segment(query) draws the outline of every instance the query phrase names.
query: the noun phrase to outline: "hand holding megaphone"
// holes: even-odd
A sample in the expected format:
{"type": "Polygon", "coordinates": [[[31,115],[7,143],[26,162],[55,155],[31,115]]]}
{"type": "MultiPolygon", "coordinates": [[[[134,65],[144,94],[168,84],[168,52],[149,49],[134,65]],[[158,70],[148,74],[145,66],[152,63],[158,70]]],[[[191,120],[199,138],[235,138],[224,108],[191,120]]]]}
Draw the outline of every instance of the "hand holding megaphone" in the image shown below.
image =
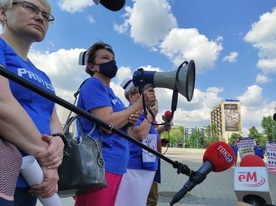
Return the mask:
{"type": "Polygon", "coordinates": [[[146,107],[148,108],[153,105],[151,104],[156,101],[156,97],[154,89],[151,87],[147,88],[147,89],[143,91],[143,93],[140,98],[139,101],[140,102],[143,104],[144,101],[146,107]]]}

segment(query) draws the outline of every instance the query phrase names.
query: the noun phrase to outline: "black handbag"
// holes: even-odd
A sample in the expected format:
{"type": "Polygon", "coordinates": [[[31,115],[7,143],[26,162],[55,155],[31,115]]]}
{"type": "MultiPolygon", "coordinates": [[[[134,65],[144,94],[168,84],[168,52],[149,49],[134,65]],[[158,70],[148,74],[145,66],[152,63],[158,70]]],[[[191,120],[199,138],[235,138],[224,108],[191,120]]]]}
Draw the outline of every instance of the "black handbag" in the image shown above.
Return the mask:
{"type": "Polygon", "coordinates": [[[105,178],[105,173],[104,160],[102,156],[102,147],[101,136],[100,139],[91,138],[90,136],[95,128],[96,124],[89,134],[84,136],[83,133],[79,118],[79,116],[74,116],[68,119],[64,127],[64,134],[66,138],[68,144],[65,144],[63,161],[58,170],[59,175],[58,188],[58,194],[62,197],[69,197],[73,196],[77,194],[83,194],[89,192],[98,190],[107,187],[107,184],[105,178]],[[74,121],[78,125],[80,135],[81,134],[79,138],[74,138],[74,132],[70,131],[70,127],[74,121]]]}
{"type": "MultiPolygon", "coordinates": [[[[88,135],[83,135],[83,131],[81,123],[78,115],[70,117],[73,111],[71,111],[68,117],[64,127],[64,136],[66,137],[64,151],[64,155],[62,163],[58,170],[59,177],[58,186],[58,194],[62,197],[70,197],[76,195],[98,190],[107,187],[107,183],[105,179],[105,164],[104,160],[102,156],[102,138],[103,132],[101,128],[98,128],[100,132],[101,136],[99,139],[97,139],[90,136],[96,127],[96,123],[88,135]],[[78,126],[79,131],[78,138],[74,137],[76,133],[76,126],[78,126]]],[[[78,90],[74,94],[75,100],[74,104],[76,103],[77,97],[80,92],[82,86],[87,79],[80,85],[78,90]]]]}

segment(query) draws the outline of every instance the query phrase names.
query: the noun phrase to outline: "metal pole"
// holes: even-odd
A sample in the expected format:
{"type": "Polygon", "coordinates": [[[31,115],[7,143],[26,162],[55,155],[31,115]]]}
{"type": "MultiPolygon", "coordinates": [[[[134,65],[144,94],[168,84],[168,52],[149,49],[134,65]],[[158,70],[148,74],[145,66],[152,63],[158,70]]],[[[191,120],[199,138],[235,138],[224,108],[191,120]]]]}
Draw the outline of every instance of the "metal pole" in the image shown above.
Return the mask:
{"type": "Polygon", "coordinates": [[[186,141],[185,130],[185,126],[184,128],[184,148],[186,148],[186,142],[185,139],[186,141]]]}
{"type": "MultiPolygon", "coordinates": [[[[88,112],[72,104],[53,94],[32,83],[21,77],[17,75],[0,65],[0,74],[9,79],[25,87],[58,104],[77,114],[82,116],[88,119],[93,122],[99,126],[111,131],[117,134],[131,142],[148,151],[167,162],[173,165],[173,167],[181,170],[183,165],[179,165],[183,163],[181,163],[174,161],[158,152],[148,147],[139,141],[133,138],[122,132],[106,122],[100,119],[88,112]]],[[[186,174],[181,171],[180,172],[184,174],[186,174]]]]}

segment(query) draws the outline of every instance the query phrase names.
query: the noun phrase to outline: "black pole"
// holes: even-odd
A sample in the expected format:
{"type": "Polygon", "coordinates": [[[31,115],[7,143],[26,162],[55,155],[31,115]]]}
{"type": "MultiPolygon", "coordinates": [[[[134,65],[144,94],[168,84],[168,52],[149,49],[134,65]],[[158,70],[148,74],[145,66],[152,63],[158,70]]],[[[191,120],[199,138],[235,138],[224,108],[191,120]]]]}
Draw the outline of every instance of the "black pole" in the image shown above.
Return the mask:
{"type": "MultiPolygon", "coordinates": [[[[100,119],[88,112],[72,104],[53,94],[32,83],[17,75],[0,65],[0,74],[9,79],[27,88],[48,99],[64,107],[73,112],[86,118],[101,127],[111,131],[117,134],[131,142],[148,151],[169,163],[173,165],[174,168],[182,169],[178,162],[174,161],[169,158],[150,148],[143,144],[139,141],[122,132],[106,122],[100,119]]],[[[183,173],[182,171],[179,172],[183,173]]]]}

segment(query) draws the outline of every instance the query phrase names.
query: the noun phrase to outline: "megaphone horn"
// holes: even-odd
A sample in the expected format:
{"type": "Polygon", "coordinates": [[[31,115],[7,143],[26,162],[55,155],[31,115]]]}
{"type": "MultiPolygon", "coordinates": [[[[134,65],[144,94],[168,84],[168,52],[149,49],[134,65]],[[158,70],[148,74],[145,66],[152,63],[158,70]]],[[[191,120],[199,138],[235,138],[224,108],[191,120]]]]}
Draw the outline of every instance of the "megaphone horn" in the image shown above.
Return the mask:
{"type": "Polygon", "coordinates": [[[193,60],[189,61],[191,62],[185,64],[183,63],[178,70],[167,72],[145,71],[138,70],[134,72],[133,77],[133,82],[134,86],[138,87],[142,84],[150,84],[154,86],[152,87],[157,87],[166,88],[174,90],[176,84],[179,93],[183,95],[189,102],[192,100],[194,91],[195,81],[195,64],[193,60]]]}

